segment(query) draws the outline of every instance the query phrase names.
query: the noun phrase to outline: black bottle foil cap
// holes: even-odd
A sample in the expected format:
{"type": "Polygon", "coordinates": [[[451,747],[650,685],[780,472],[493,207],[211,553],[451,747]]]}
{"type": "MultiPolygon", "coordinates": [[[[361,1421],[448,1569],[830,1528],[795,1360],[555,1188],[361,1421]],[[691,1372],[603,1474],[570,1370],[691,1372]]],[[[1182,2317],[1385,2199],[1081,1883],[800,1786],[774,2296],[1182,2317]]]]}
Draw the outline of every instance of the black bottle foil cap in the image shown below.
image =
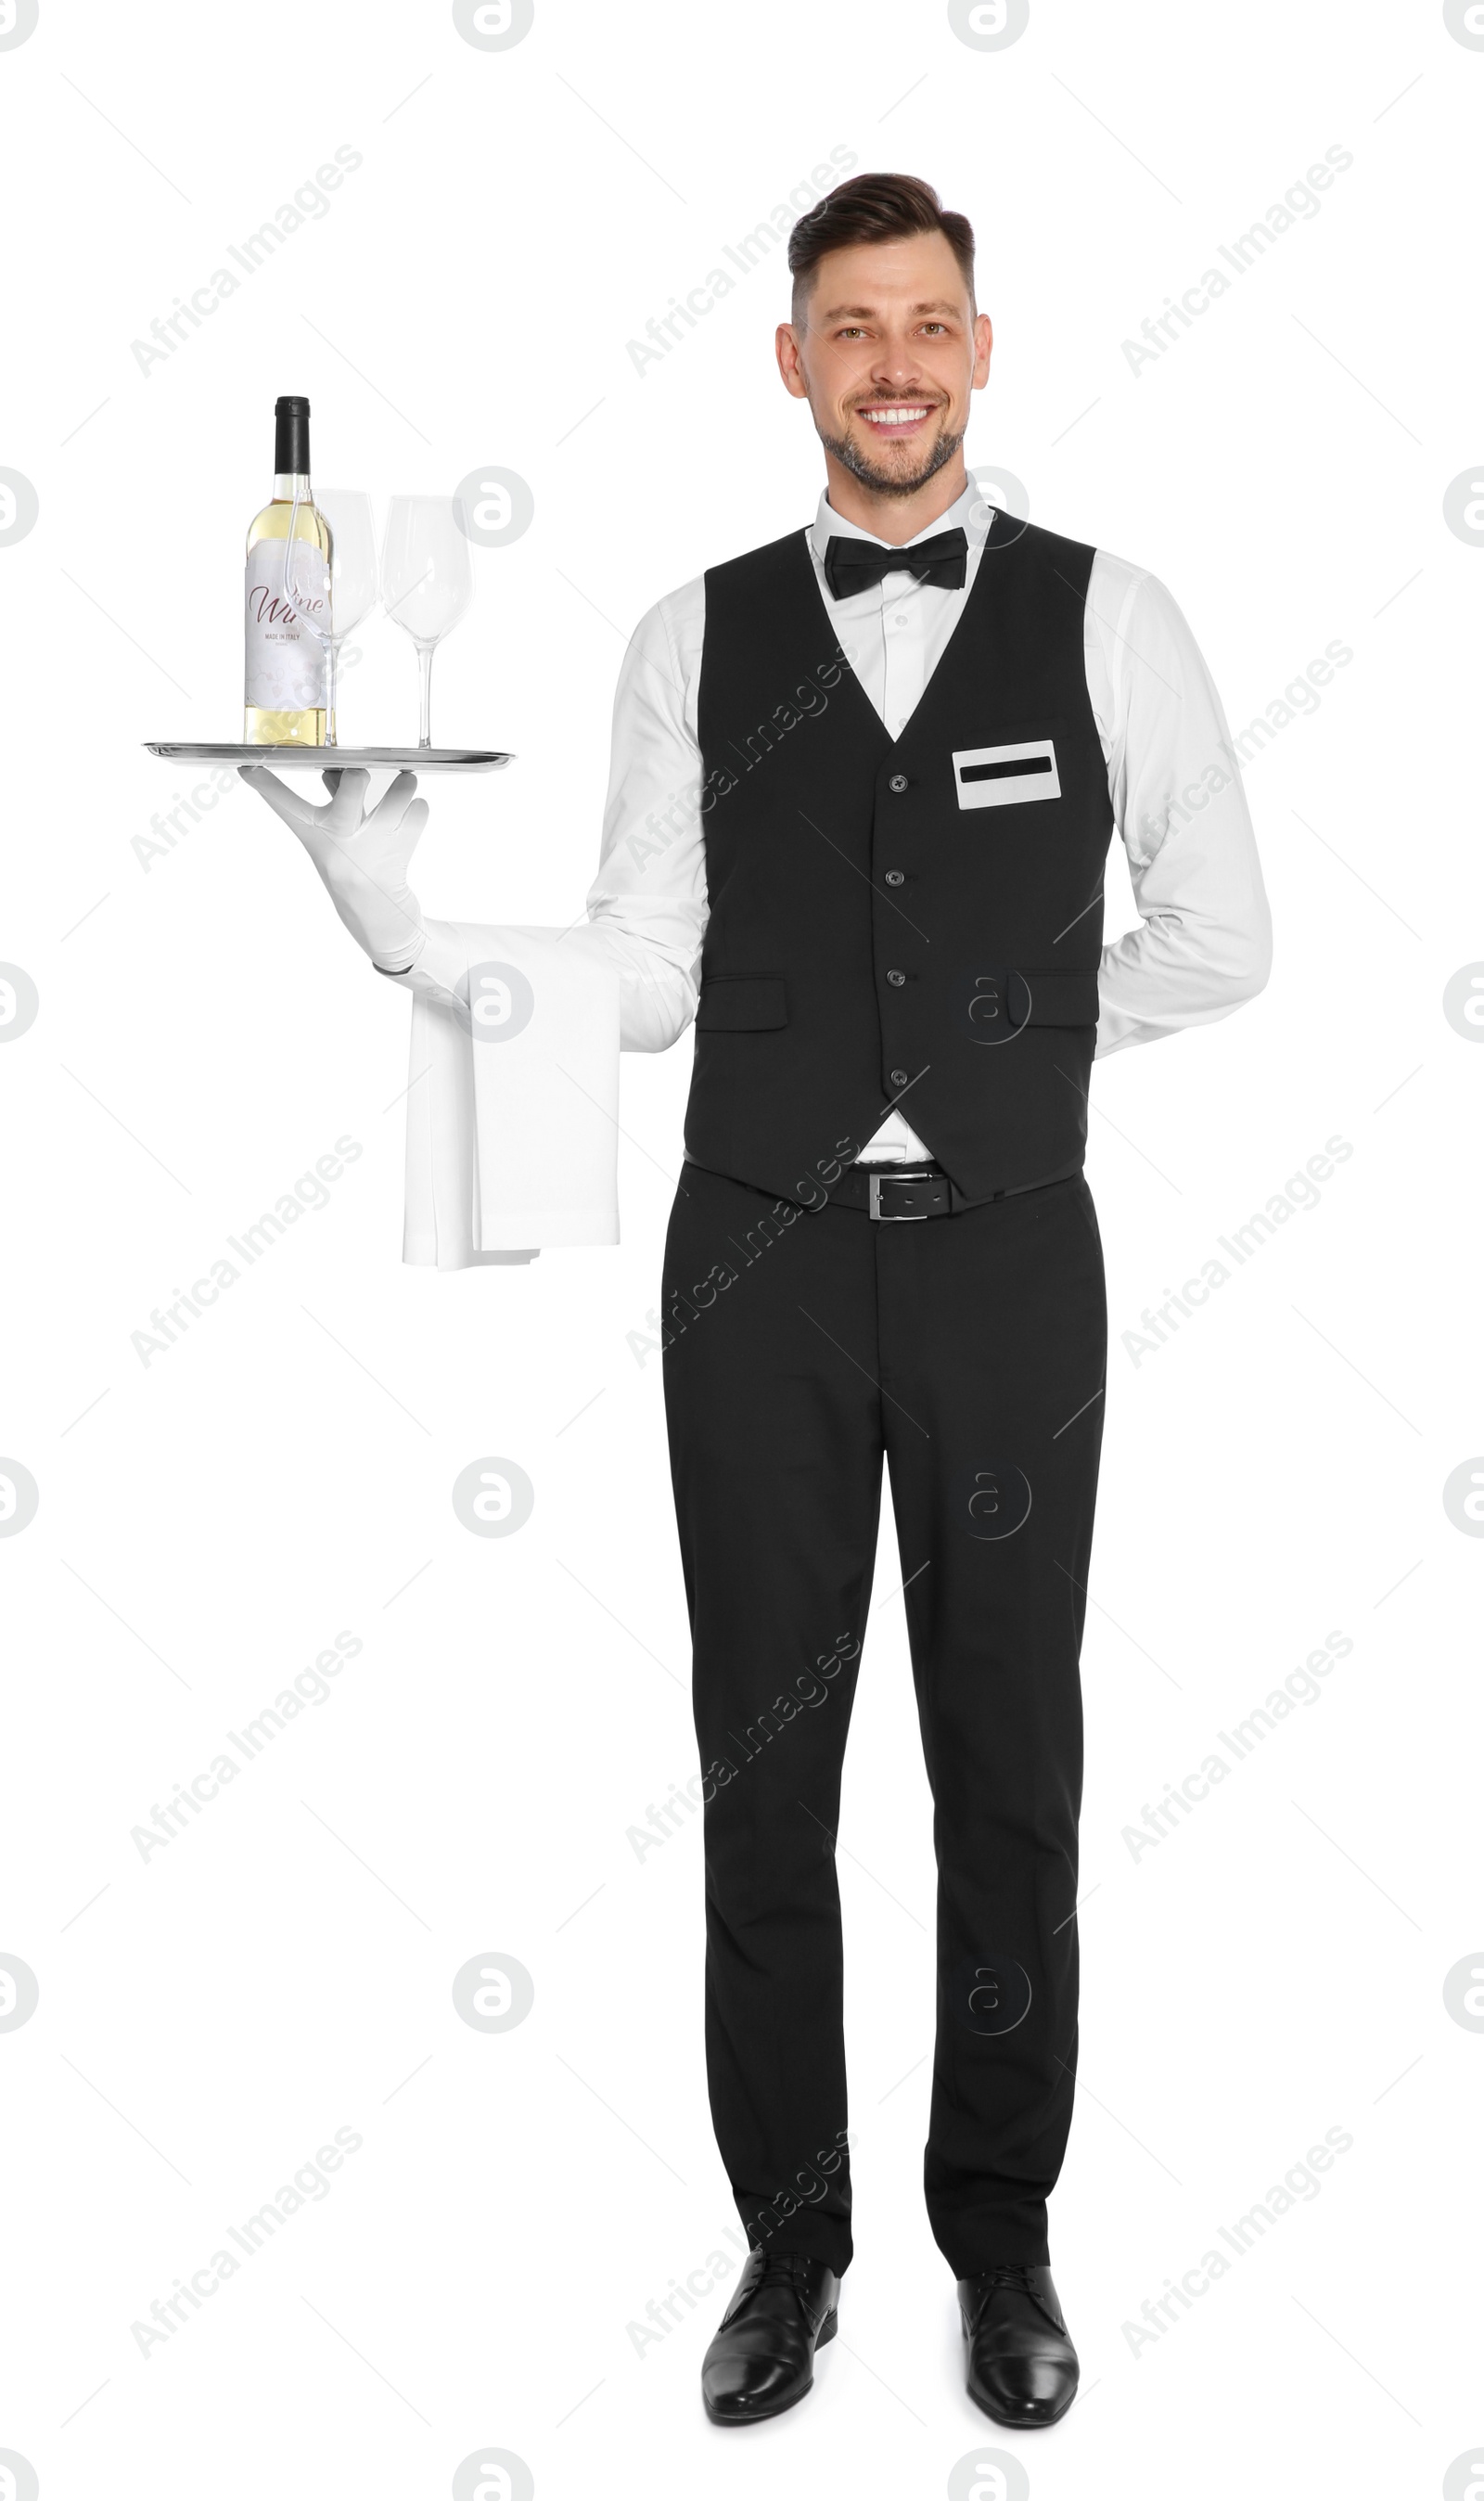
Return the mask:
{"type": "Polygon", "coordinates": [[[306,396],[280,396],[276,403],[276,441],[274,470],[276,476],[308,475],[311,469],[309,421],[310,417],[310,401],[306,396]]]}

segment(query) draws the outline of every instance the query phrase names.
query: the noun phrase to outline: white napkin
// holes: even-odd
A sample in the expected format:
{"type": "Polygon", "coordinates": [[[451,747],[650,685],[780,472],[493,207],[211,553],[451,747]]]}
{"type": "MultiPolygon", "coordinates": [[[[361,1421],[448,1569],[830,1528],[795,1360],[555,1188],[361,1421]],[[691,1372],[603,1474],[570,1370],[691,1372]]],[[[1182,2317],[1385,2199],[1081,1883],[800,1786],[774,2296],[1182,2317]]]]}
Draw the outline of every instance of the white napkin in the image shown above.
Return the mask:
{"type": "Polygon", "coordinates": [[[585,921],[568,929],[429,920],[427,943],[408,974],[393,977],[413,992],[407,1126],[405,1261],[444,1269],[526,1262],[543,1248],[611,1245],[617,1242],[616,1152],[620,1013],[620,975],[598,931],[585,921]]]}

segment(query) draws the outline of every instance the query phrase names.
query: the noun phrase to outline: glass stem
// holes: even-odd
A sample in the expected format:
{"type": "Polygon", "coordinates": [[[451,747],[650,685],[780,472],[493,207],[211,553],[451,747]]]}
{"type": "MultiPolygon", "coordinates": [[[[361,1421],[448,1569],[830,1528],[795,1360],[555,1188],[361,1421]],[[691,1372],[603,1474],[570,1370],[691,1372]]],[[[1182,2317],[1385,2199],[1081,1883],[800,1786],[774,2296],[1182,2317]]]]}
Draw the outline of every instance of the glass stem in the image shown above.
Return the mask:
{"type": "Polygon", "coordinates": [[[336,731],[336,705],[338,643],[333,636],[326,643],[326,718],[324,743],[328,746],[338,746],[336,731]]]}
{"type": "Polygon", "coordinates": [[[435,645],[428,643],[418,645],[420,675],[420,720],[418,745],[422,748],[431,747],[430,720],[431,671],[435,645]]]}

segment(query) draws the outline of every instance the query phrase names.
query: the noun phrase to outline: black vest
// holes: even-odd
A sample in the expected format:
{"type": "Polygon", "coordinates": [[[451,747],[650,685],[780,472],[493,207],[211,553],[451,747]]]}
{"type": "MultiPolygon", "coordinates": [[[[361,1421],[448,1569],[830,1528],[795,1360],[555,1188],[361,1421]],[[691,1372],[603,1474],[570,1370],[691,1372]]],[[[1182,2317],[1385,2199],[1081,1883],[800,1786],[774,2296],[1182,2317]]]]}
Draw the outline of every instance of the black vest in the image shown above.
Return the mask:
{"type": "Polygon", "coordinates": [[[698,709],[709,908],[685,1142],[693,1161],[781,1196],[815,1205],[895,1104],[971,1203],[1057,1181],[1081,1168],[1097,1015],[1104,866],[1112,820],[1105,758],[1087,692],[1082,632],[1093,549],[997,514],[960,619],[900,738],[894,742],[841,650],[803,531],[709,571],[698,709]]]}

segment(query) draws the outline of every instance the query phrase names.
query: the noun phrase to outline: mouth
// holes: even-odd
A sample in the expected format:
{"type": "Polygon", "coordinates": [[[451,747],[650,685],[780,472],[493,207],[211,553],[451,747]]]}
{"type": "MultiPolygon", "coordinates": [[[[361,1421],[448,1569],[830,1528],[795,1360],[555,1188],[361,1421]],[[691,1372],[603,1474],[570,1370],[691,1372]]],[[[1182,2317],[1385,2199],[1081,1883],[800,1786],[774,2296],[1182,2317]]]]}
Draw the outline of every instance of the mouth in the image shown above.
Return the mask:
{"type": "Polygon", "coordinates": [[[898,441],[912,439],[936,413],[936,405],[915,401],[906,401],[899,403],[874,403],[858,408],[855,413],[877,437],[898,441]]]}

